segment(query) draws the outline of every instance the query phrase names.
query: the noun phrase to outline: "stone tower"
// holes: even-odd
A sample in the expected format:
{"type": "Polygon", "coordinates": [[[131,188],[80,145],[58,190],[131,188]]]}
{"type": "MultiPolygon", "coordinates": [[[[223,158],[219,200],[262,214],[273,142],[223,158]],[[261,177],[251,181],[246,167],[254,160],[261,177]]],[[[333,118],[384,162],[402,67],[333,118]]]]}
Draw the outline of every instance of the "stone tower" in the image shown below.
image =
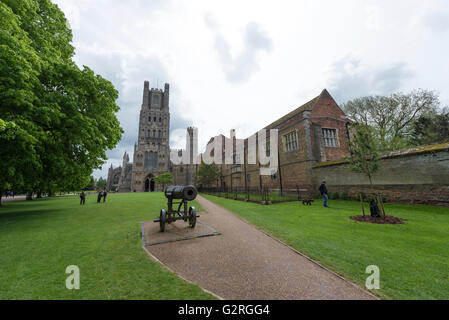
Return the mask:
{"type": "Polygon", "coordinates": [[[148,81],[144,81],[143,100],[140,112],[138,137],[138,141],[134,148],[134,153],[132,173],[132,183],[131,187],[132,191],[153,191],[155,185],[152,179],[159,174],[169,170],[169,157],[170,153],[169,144],[169,130],[170,124],[169,101],[169,84],[165,84],[164,90],[155,88],[150,89],[148,81]]]}

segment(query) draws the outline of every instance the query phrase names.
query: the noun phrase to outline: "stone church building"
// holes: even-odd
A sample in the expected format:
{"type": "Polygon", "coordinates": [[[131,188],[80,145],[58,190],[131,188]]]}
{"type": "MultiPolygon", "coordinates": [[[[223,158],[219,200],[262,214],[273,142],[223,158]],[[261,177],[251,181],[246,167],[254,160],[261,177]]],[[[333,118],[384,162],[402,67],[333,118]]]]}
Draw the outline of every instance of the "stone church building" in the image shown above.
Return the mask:
{"type": "MultiPolygon", "coordinates": [[[[247,147],[248,139],[245,139],[245,159],[244,164],[234,165],[224,164],[220,165],[221,178],[215,186],[230,188],[261,188],[265,187],[286,190],[300,187],[304,189],[312,189],[316,182],[312,169],[313,165],[318,162],[340,159],[349,155],[349,134],[347,129],[348,119],[326,89],[318,96],[279,119],[268,125],[265,129],[279,129],[279,171],[271,176],[260,176],[259,171],[260,167],[256,164],[247,164],[247,147]]],[[[165,84],[164,90],[149,87],[149,81],[144,81],[143,100],[139,117],[139,125],[138,140],[134,147],[133,162],[129,162],[129,156],[125,151],[122,166],[116,168],[110,167],[108,175],[108,189],[123,192],[138,192],[159,190],[160,186],[155,185],[153,178],[161,173],[172,171],[175,184],[195,184],[195,177],[198,164],[174,165],[170,162],[169,132],[170,126],[169,97],[169,84],[165,84]]],[[[226,137],[219,135],[223,142],[223,147],[226,137]]],[[[215,138],[211,138],[209,143],[213,143],[215,138]]],[[[188,134],[192,134],[191,127],[188,134]]]]}
{"type": "Polygon", "coordinates": [[[169,109],[169,84],[165,84],[164,90],[149,87],[149,81],[144,81],[143,100],[139,117],[138,142],[134,145],[133,162],[129,162],[129,156],[125,151],[122,166],[114,169],[112,165],[109,169],[107,183],[107,188],[121,192],[131,192],[154,191],[156,188],[153,178],[161,173],[167,172],[170,168],[169,157],[170,152],[169,143],[170,114],[169,109]]]}

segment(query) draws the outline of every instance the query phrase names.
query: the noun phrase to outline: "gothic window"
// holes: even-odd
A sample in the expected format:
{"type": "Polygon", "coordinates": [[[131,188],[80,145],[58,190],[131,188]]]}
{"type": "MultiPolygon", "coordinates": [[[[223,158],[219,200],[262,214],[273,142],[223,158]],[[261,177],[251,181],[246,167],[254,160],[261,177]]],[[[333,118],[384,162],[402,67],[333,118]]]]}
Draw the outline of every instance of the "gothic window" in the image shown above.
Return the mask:
{"type": "Polygon", "coordinates": [[[274,181],[275,181],[277,177],[276,173],[272,173],[271,176],[271,180],[274,181]]]}
{"type": "Polygon", "coordinates": [[[159,123],[163,122],[162,121],[162,118],[160,116],[159,118],[159,123]]]}
{"type": "Polygon", "coordinates": [[[162,133],[160,129],[158,132],[158,138],[161,138],[162,137],[162,133]]]}
{"type": "Polygon", "coordinates": [[[145,152],[144,165],[144,170],[149,171],[151,170],[150,163],[149,152],[147,151],[145,152]]]}
{"type": "Polygon", "coordinates": [[[153,121],[156,122],[156,117],[155,118],[154,116],[153,121]]]}
{"type": "Polygon", "coordinates": [[[161,148],[161,144],[159,143],[158,143],[158,148],[159,152],[161,148]]]}
{"type": "Polygon", "coordinates": [[[324,141],[324,145],[327,147],[338,147],[336,129],[333,129],[323,128],[322,131],[324,141]]]}
{"type": "Polygon", "coordinates": [[[293,131],[283,136],[285,149],[287,152],[290,151],[298,150],[298,146],[297,135],[296,131],[293,131]]]}
{"type": "Polygon", "coordinates": [[[270,142],[268,142],[270,141],[266,142],[266,156],[269,157],[270,155],[270,142]]]}
{"type": "Polygon", "coordinates": [[[153,130],[153,137],[156,137],[156,130],[153,130]]]}
{"type": "Polygon", "coordinates": [[[151,169],[149,170],[157,170],[158,160],[158,153],[156,152],[150,152],[150,155],[149,160],[151,169]]]}
{"type": "Polygon", "coordinates": [[[251,182],[251,174],[248,173],[247,176],[247,181],[250,182],[251,182]]]}
{"type": "Polygon", "coordinates": [[[152,104],[157,105],[158,105],[160,100],[160,96],[158,95],[153,95],[153,100],[152,104]]]}
{"type": "Polygon", "coordinates": [[[149,116],[149,120],[147,121],[151,122],[151,116],[149,116]]]}

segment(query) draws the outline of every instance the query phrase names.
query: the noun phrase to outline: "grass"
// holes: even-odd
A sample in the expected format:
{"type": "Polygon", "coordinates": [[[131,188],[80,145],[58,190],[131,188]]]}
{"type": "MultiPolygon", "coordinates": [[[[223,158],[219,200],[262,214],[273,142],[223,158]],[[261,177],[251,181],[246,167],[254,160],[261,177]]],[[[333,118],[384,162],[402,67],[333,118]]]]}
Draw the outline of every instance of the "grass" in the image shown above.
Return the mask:
{"type": "Polygon", "coordinates": [[[151,259],[141,247],[140,222],[158,217],[160,209],[166,206],[166,200],[161,193],[137,193],[115,194],[109,193],[106,203],[96,204],[96,195],[87,196],[85,206],[79,206],[79,197],[71,196],[5,203],[0,209],[0,299],[213,299],[197,286],[186,282],[151,259]],[[68,275],[65,271],[68,265],[77,265],[80,270],[80,290],[69,290],[64,286],[68,275]]]}
{"type": "MultiPolygon", "coordinates": [[[[377,265],[380,270],[380,290],[370,291],[385,299],[449,299],[449,208],[413,205],[385,204],[386,213],[408,220],[403,225],[379,225],[356,222],[348,218],[350,216],[362,214],[359,202],[343,201],[329,201],[330,208],[324,208],[318,200],[311,206],[304,206],[298,202],[283,203],[269,206],[226,199],[208,195],[203,196],[238,215],[343,276],[364,287],[366,278],[370,275],[365,273],[366,267],[370,265],[377,265]]],[[[364,209],[369,212],[368,206],[364,209]]]]}

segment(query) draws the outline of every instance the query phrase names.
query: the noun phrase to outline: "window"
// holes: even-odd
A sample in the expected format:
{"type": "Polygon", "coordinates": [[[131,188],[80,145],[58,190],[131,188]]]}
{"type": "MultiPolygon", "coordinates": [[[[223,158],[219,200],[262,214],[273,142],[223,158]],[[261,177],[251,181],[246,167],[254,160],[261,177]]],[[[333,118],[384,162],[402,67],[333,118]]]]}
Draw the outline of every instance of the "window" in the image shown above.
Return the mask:
{"type": "Polygon", "coordinates": [[[247,174],[247,181],[250,182],[251,182],[251,174],[247,174]]]}
{"type": "Polygon", "coordinates": [[[270,141],[266,142],[266,156],[269,157],[270,155],[270,142],[268,142],[270,141]]]}
{"type": "Polygon", "coordinates": [[[271,175],[271,179],[272,181],[276,181],[277,176],[276,173],[272,173],[271,175]]]}
{"type": "Polygon", "coordinates": [[[336,129],[331,129],[323,128],[322,131],[324,141],[324,145],[327,147],[338,147],[336,129]]]}
{"type": "Polygon", "coordinates": [[[152,104],[156,105],[160,104],[159,103],[160,98],[159,95],[153,95],[153,100],[152,104]]]}
{"type": "Polygon", "coordinates": [[[153,130],[153,137],[156,137],[156,130],[153,130]]]}
{"type": "Polygon", "coordinates": [[[155,118],[154,116],[153,121],[156,122],[156,117],[155,118]]]}
{"type": "Polygon", "coordinates": [[[162,137],[162,133],[160,129],[158,132],[158,138],[161,138],[162,137]]]}
{"type": "Polygon", "coordinates": [[[148,121],[151,122],[151,116],[150,116],[148,121]]]}
{"type": "Polygon", "coordinates": [[[162,118],[160,116],[159,118],[159,123],[163,122],[162,121],[162,118]]]}
{"type": "Polygon", "coordinates": [[[297,150],[298,148],[297,138],[297,134],[296,131],[294,131],[284,135],[284,139],[285,151],[290,151],[297,150]]]}

